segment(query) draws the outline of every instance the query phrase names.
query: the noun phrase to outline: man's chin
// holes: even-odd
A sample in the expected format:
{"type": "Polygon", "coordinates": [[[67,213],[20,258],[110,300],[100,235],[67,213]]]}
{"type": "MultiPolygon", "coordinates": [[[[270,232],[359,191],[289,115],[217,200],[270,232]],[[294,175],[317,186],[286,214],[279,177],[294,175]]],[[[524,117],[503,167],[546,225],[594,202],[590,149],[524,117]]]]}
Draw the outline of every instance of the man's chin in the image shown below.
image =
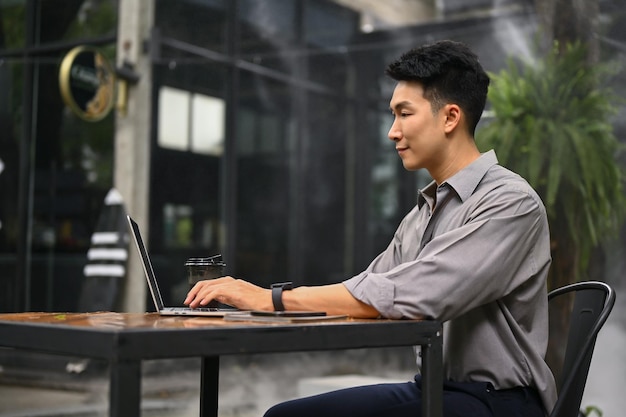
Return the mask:
{"type": "Polygon", "coordinates": [[[402,161],[404,169],[408,171],[416,171],[422,168],[419,164],[413,163],[404,160],[402,161]]]}

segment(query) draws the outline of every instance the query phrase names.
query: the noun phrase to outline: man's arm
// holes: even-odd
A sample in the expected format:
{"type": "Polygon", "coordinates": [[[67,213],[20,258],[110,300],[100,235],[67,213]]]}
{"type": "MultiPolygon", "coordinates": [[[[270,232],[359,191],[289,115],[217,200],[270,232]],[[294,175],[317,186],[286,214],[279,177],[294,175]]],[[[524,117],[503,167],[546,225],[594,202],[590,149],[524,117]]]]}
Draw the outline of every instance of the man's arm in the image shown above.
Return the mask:
{"type": "MultiPolygon", "coordinates": [[[[292,290],[283,292],[282,299],[286,310],[324,311],[328,314],[343,314],[357,318],[375,318],[381,314],[374,308],[354,298],[342,283],[321,286],[305,287],[297,287],[292,290]]],[[[229,277],[224,277],[218,279],[202,281],[196,284],[189,292],[184,303],[193,308],[201,307],[213,300],[245,310],[263,310],[270,311],[274,310],[271,298],[271,290],[259,287],[246,281],[229,277]]]]}
{"type": "Polygon", "coordinates": [[[375,318],[380,316],[380,313],[373,307],[356,299],[346,288],[343,284],[332,284],[332,285],[305,287],[300,287],[290,291],[283,292],[283,303],[287,310],[308,310],[325,311],[329,314],[346,314],[349,316],[357,318],[375,318]]]}
{"type": "MultiPolygon", "coordinates": [[[[401,262],[387,271],[367,270],[343,283],[355,297],[375,307],[385,318],[407,318],[430,317],[443,321],[455,318],[479,306],[496,300],[505,296],[528,281],[541,276],[550,263],[549,234],[545,212],[539,202],[526,191],[513,184],[509,184],[497,193],[489,193],[475,202],[466,203],[469,211],[459,218],[460,226],[452,225],[450,229],[435,236],[414,259],[401,262]]],[[[408,234],[403,242],[407,248],[414,239],[408,234]]]]}

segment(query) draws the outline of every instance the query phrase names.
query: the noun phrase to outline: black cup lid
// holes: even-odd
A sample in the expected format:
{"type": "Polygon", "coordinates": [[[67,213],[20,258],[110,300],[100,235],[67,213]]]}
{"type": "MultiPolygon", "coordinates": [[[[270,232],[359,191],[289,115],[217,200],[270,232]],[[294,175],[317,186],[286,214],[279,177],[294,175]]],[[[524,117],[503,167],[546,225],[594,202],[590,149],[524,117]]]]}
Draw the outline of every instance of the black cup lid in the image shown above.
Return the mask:
{"type": "Polygon", "coordinates": [[[222,259],[222,255],[218,254],[210,257],[194,257],[190,258],[185,262],[185,266],[226,266],[222,259]]]}

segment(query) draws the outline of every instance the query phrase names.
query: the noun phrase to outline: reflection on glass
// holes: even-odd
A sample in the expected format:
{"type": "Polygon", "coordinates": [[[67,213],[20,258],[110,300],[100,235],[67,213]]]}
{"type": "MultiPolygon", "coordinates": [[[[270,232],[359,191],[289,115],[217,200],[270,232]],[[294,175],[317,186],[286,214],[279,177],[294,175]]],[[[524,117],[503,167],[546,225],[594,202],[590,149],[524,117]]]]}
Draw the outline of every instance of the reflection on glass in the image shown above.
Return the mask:
{"type": "Polygon", "coordinates": [[[159,0],[155,2],[155,26],[161,30],[162,36],[171,38],[214,51],[224,51],[227,47],[229,39],[227,39],[229,22],[227,18],[228,5],[232,0],[159,0]]]}
{"type": "Polygon", "coordinates": [[[376,133],[370,138],[372,164],[370,173],[369,214],[367,222],[368,239],[371,243],[371,258],[377,254],[385,248],[399,223],[399,219],[405,214],[401,212],[400,200],[403,170],[394,145],[388,138],[387,134],[392,121],[390,117],[379,110],[370,110],[368,118],[371,131],[376,133]]]}
{"type": "Polygon", "coordinates": [[[23,65],[17,63],[3,62],[0,58],[0,130],[2,138],[0,142],[0,157],[3,167],[0,176],[0,267],[3,277],[0,281],[0,312],[12,311],[19,301],[16,290],[17,284],[10,278],[16,276],[17,266],[15,253],[16,255],[20,231],[18,201],[19,169],[21,133],[22,85],[18,81],[24,69],[23,65]]]}
{"type": "Polygon", "coordinates": [[[163,148],[182,151],[190,151],[202,154],[219,156],[223,153],[225,132],[225,104],[223,99],[186,91],[169,87],[160,87],[159,94],[158,143],[163,148]]]}
{"type": "MultiPolygon", "coordinates": [[[[0,252],[10,252],[16,249],[18,237],[18,213],[19,153],[19,145],[21,138],[20,119],[22,104],[22,85],[17,81],[24,69],[23,65],[0,60],[0,131],[2,135],[0,142],[0,159],[2,166],[0,174],[0,226],[0,252]]],[[[5,271],[13,270],[7,265],[3,265],[2,257],[0,257],[0,270],[5,271]]]]}
{"type": "Polygon", "coordinates": [[[225,104],[223,99],[208,96],[200,94],[194,94],[192,97],[191,144],[191,150],[194,152],[218,156],[222,155],[224,148],[225,126],[225,104]]]}
{"type": "Polygon", "coordinates": [[[241,16],[240,27],[240,49],[242,58],[255,64],[290,74],[295,71],[295,59],[294,54],[297,38],[297,17],[298,2],[291,0],[240,0],[238,3],[241,16]]]}
{"type": "Polygon", "coordinates": [[[82,1],[63,1],[61,8],[59,0],[42,0],[35,2],[37,6],[38,19],[41,23],[36,43],[44,43],[56,41],[101,37],[109,35],[114,36],[117,30],[118,0],[82,1]]]}
{"type": "Polygon", "coordinates": [[[167,87],[162,87],[159,91],[158,136],[158,143],[160,147],[183,151],[188,149],[189,137],[190,92],[167,87]]]}
{"type": "Polygon", "coordinates": [[[0,50],[5,49],[10,49],[23,47],[25,43],[25,30],[26,26],[25,21],[25,6],[26,0],[17,0],[9,2],[0,2],[0,40],[5,41],[0,43],[0,50]]]}
{"type": "Polygon", "coordinates": [[[186,205],[175,205],[170,203],[163,206],[164,232],[164,243],[166,247],[175,248],[191,247],[193,243],[193,230],[194,226],[193,219],[193,208],[186,205]]]}
{"type": "Polygon", "coordinates": [[[352,39],[359,30],[360,14],[354,11],[331,2],[310,1],[304,3],[304,23],[303,28],[304,32],[303,36],[307,45],[312,48],[325,50],[332,49],[337,49],[338,45],[346,46],[350,44],[352,39]]]}
{"type": "MultiPolygon", "coordinates": [[[[291,99],[283,85],[258,76],[246,75],[242,80],[242,88],[252,93],[242,97],[241,110],[237,113],[236,132],[238,180],[237,193],[238,210],[235,214],[237,225],[237,250],[235,262],[236,273],[260,281],[280,280],[286,278],[288,270],[288,261],[292,248],[288,248],[288,228],[294,214],[290,209],[290,184],[293,179],[290,170],[290,162],[294,156],[288,146],[288,128],[291,122],[291,99]]],[[[298,137],[292,137],[291,140],[297,141],[298,137]]]]}
{"type": "Polygon", "coordinates": [[[114,117],[113,112],[100,121],[93,123],[82,120],[63,105],[58,82],[58,60],[38,59],[33,60],[33,106],[29,144],[34,157],[28,176],[33,181],[32,194],[26,196],[27,204],[32,204],[31,230],[29,251],[31,255],[28,308],[34,310],[76,311],[86,253],[106,195],[112,186],[114,117]]]}
{"type": "Polygon", "coordinates": [[[350,113],[352,108],[331,97],[311,93],[307,95],[309,111],[302,137],[307,139],[299,144],[301,160],[298,162],[307,169],[296,171],[303,176],[296,181],[302,187],[294,191],[296,201],[303,201],[298,214],[303,220],[298,235],[304,237],[299,245],[302,256],[301,277],[306,284],[315,284],[337,282],[346,277],[344,258],[347,243],[346,228],[346,199],[352,197],[346,194],[346,180],[347,138],[354,134],[350,130],[349,119],[337,116],[343,112],[350,113]]]}

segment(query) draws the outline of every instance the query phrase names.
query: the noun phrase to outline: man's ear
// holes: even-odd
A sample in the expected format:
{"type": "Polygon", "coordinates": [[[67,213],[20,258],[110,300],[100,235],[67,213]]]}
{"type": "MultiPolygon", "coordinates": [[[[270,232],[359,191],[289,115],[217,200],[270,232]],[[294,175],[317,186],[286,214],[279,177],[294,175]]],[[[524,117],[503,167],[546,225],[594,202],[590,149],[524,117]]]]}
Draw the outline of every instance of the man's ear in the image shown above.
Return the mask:
{"type": "Polygon", "coordinates": [[[443,110],[445,118],[444,127],[445,133],[450,133],[456,129],[461,122],[462,113],[460,107],[456,104],[446,104],[442,110],[443,110]]]}

